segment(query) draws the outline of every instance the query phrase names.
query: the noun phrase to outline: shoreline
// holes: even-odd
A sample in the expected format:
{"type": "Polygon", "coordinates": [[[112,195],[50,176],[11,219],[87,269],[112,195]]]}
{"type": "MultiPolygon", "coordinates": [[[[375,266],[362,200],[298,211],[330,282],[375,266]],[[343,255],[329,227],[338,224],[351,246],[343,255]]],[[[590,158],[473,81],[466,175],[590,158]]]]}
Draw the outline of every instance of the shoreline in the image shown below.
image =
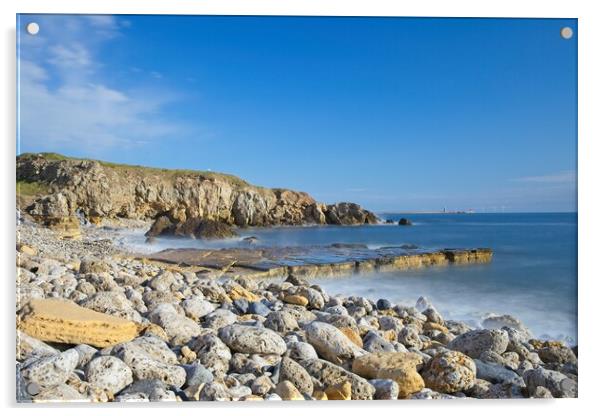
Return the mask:
{"type": "Polygon", "coordinates": [[[472,329],[464,323],[444,319],[427,300],[420,298],[416,306],[394,305],[386,299],[369,299],[361,296],[333,297],[299,273],[287,273],[286,279],[258,279],[247,276],[231,276],[222,268],[163,263],[139,258],[115,244],[119,230],[84,225],[81,240],[58,240],[54,232],[27,221],[16,226],[19,234],[18,266],[18,335],[19,401],[75,400],[80,401],[239,400],[393,399],[460,398],[574,397],[577,393],[577,359],[574,351],[559,342],[535,340],[521,322],[508,315],[491,316],[481,329],[472,329]],[[68,322],[48,303],[61,298],[99,314],[98,319],[120,319],[138,329],[133,339],[120,339],[116,346],[94,346],[94,328],[73,335],[73,339],[56,339],[66,328],[81,325],[76,318],[68,322]],[[458,385],[444,382],[450,374],[462,374],[458,385]],[[67,363],[68,371],[63,375],[54,364],[57,359],[67,363]],[[109,361],[122,369],[122,373],[104,367],[109,361]],[[41,332],[30,332],[43,321],[41,332]],[[455,362],[451,367],[441,367],[441,362],[455,362]],[[49,373],[55,381],[45,385],[49,373]],[[136,364],[140,359],[146,364],[142,367],[136,364]]]}

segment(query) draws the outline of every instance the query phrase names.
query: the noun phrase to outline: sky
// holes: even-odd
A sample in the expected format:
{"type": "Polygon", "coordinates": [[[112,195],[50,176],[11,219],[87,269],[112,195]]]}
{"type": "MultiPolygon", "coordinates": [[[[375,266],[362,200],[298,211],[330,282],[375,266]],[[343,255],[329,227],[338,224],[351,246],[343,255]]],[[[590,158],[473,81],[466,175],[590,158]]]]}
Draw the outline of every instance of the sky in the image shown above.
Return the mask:
{"type": "Polygon", "coordinates": [[[479,212],[547,212],[576,210],[577,134],[577,19],[492,19],[269,17],[89,15],[17,15],[18,90],[18,152],[50,152],[138,165],[219,171],[235,174],[256,185],[304,190],[321,202],[353,201],[377,212],[475,209],[479,212]],[[39,23],[39,34],[30,36],[24,27],[31,22],[39,23]],[[574,35],[568,40],[559,35],[563,26],[572,28],[574,35]]]}

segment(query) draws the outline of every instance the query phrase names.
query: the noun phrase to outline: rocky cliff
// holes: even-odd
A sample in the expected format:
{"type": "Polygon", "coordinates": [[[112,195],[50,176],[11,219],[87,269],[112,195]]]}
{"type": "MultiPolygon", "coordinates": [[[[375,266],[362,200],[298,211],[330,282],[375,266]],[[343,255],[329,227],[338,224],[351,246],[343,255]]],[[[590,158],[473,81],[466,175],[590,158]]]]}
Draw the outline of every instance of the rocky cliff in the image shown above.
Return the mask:
{"type": "Polygon", "coordinates": [[[319,224],[343,224],[348,225],[377,223],[378,219],[374,214],[353,203],[341,203],[329,205],[319,203],[306,193],[283,189],[270,189],[251,185],[237,177],[220,173],[183,170],[172,170],[115,164],[92,160],[74,159],[55,154],[25,154],[17,157],[17,182],[39,191],[28,200],[19,197],[22,209],[33,217],[46,222],[63,221],[79,213],[92,222],[107,218],[155,219],[166,216],[172,223],[183,223],[191,219],[204,219],[241,227],[254,226],[319,224]]]}

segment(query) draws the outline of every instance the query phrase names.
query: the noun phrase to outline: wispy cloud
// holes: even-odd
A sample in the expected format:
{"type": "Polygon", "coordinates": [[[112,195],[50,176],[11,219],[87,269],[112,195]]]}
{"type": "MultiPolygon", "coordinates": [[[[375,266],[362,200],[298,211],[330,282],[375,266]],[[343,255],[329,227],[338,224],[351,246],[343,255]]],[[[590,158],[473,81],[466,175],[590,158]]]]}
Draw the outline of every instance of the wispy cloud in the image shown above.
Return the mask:
{"type": "Polygon", "coordinates": [[[536,176],[523,177],[514,179],[515,182],[533,183],[550,184],[561,184],[576,183],[576,172],[571,170],[567,170],[569,171],[564,171],[546,175],[536,176]]]}
{"type": "Polygon", "coordinates": [[[131,89],[108,82],[103,71],[111,71],[98,55],[98,49],[121,35],[122,26],[112,15],[93,16],[51,16],[38,19],[41,29],[38,36],[22,35],[20,47],[19,93],[20,139],[29,148],[44,150],[67,149],[92,155],[104,149],[118,147],[124,148],[139,147],[153,140],[168,137],[182,131],[181,127],[161,117],[163,108],[174,100],[177,95],[157,90],[152,83],[146,88],[131,89]]]}

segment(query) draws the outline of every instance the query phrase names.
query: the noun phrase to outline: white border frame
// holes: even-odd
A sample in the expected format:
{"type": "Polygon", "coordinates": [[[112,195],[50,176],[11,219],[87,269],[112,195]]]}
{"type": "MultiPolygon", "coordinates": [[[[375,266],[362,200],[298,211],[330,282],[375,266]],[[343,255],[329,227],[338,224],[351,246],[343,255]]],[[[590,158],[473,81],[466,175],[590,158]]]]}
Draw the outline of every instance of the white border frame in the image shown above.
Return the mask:
{"type": "MultiPolygon", "coordinates": [[[[215,412],[220,414],[239,414],[243,412],[260,412],[264,414],[303,413],[320,411],[364,414],[369,411],[386,412],[443,412],[449,414],[487,413],[492,415],[520,411],[555,413],[575,413],[596,407],[600,376],[600,326],[598,308],[602,275],[597,257],[597,237],[601,236],[600,217],[602,213],[600,185],[596,179],[602,177],[599,158],[602,136],[600,126],[602,61],[600,51],[602,36],[602,22],[600,10],[595,1],[565,0],[534,1],[520,0],[492,1],[462,0],[424,0],[412,2],[377,0],[323,0],[319,1],[281,0],[173,0],[169,1],[99,0],[78,1],[66,0],[45,1],[41,0],[0,1],[3,36],[1,62],[3,95],[1,102],[2,126],[6,128],[3,143],[2,193],[5,203],[1,203],[3,225],[2,254],[4,293],[4,336],[1,373],[3,402],[14,411],[29,413],[40,412],[42,406],[15,405],[14,366],[14,261],[13,252],[15,241],[14,226],[15,164],[15,38],[16,13],[183,14],[262,15],[403,16],[494,17],[533,17],[578,18],[579,78],[578,198],[579,216],[579,358],[580,364],[579,400],[541,400],[413,402],[278,403],[210,403],[198,404],[186,403],[145,405],[143,411],[155,414],[165,413],[165,406],[181,412],[215,412]]],[[[125,411],[134,406],[96,405],[90,406],[62,405],[52,409],[65,414],[102,414],[125,411]]]]}

